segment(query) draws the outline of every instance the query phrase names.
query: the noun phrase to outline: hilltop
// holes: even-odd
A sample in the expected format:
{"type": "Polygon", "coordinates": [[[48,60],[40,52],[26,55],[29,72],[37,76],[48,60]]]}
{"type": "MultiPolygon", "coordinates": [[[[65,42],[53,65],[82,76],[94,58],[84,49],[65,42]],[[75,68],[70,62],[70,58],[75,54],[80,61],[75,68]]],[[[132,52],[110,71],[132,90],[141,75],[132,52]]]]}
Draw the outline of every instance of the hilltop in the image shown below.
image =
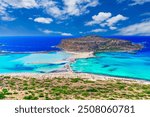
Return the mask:
{"type": "Polygon", "coordinates": [[[116,79],[110,78],[112,79],[105,79],[104,75],[99,78],[99,76],[96,76],[97,79],[90,79],[89,75],[87,75],[77,74],[81,77],[75,77],[76,75],[72,75],[72,77],[66,74],[64,77],[59,73],[56,78],[54,75],[46,74],[41,76],[41,74],[31,75],[25,75],[4,76],[0,76],[0,100],[53,100],[89,100],[93,99],[106,100],[117,100],[130,99],[134,100],[141,99],[150,99],[150,84],[146,84],[141,81],[135,82],[137,81],[122,80],[116,79]],[[34,78],[32,77],[35,76],[34,78]],[[84,77],[86,76],[87,78],[84,77]]]}
{"type": "Polygon", "coordinates": [[[118,39],[105,38],[97,36],[84,36],[86,37],[74,38],[66,39],[62,40],[62,41],[59,46],[61,48],[66,51],[79,52],[96,52],[113,51],[121,51],[125,52],[136,51],[142,49],[142,46],[139,44],[134,44],[131,42],[126,40],[118,39]]]}

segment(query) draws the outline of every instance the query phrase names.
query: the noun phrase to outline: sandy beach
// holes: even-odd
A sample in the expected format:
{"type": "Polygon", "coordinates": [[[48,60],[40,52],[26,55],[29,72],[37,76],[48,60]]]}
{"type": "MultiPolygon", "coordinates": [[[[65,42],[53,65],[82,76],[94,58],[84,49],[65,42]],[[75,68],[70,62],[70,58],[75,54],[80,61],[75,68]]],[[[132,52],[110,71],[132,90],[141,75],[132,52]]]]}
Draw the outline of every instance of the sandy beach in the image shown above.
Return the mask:
{"type": "Polygon", "coordinates": [[[94,56],[93,52],[74,52],[66,51],[65,52],[73,55],[68,59],[75,59],[73,60],[77,59],[84,58],[89,58],[94,57],[94,56]]]}

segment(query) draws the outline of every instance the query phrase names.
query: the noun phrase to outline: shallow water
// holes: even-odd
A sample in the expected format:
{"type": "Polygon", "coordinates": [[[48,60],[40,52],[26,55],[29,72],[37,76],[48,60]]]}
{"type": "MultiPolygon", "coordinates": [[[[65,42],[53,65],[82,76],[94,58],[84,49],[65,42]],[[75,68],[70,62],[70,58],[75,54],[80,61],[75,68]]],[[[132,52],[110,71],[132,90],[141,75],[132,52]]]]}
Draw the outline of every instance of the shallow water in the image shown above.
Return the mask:
{"type": "Polygon", "coordinates": [[[150,57],[147,57],[136,55],[125,53],[97,53],[95,58],[81,59],[78,60],[71,65],[74,71],[79,72],[83,72],[99,74],[109,75],[114,76],[125,77],[129,77],[143,79],[150,80],[150,57]]]}
{"type": "Polygon", "coordinates": [[[52,52],[48,53],[39,53],[21,54],[6,54],[0,55],[0,73],[15,73],[26,72],[43,73],[51,72],[57,70],[58,70],[64,67],[64,64],[68,61],[64,60],[67,59],[70,55],[70,54],[63,52],[52,52]]]}

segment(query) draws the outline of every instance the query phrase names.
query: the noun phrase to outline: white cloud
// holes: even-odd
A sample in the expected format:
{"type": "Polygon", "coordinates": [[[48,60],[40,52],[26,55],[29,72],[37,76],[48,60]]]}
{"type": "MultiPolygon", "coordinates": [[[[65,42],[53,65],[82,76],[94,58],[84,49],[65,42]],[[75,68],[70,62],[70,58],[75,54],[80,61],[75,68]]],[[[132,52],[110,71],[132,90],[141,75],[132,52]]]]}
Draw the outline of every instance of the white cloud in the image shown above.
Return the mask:
{"type": "Polygon", "coordinates": [[[38,7],[38,5],[35,0],[0,0],[0,15],[6,14],[6,12],[7,8],[11,8],[15,9],[22,8],[30,9],[31,8],[38,7]]]}
{"type": "Polygon", "coordinates": [[[150,0],[132,0],[132,3],[128,5],[134,6],[132,5],[142,5],[142,4],[150,2],[150,0]]]}
{"type": "Polygon", "coordinates": [[[0,0],[0,16],[2,16],[7,15],[6,11],[6,7],[8,6],[6,3],[5,4],[3,0],[0,0]]]}
{"type": "Polygon", "coordinates": [[[34,19],[30,17],[27,19],[32,20],[34,19]]]}
{"type": "Polygon", "coordinates": [[[41,31],[46,34],[49,34],[53,32],[51,31],[46,29],[46,30],[41,31]]]}
{"type": "Polygon", "coordinates": [[[0,0],[0,20],[5,21],[13,21],[17,18],[11,17],[6,11],[6,9],[8,6],[9,5],[2,0],[0,0]]]}
{"type": "Polygon", "coordinates": [[[49,18],[40,17],[36,18],[35,17],[34,21],[40,23],[47,24],[51,24],[49,23],[53,22],[53,19],[49,18]]]}
{"type": "Polygon", "coordinates": [[[63,14],[62,10],[58,7],[58,2],[51,0],[40,0],[38,1],[39,7],[43,8],[46,12],[48,14],[54,17],[58,17],[62,15],[63,14]]]}
{"type": "MultiPolygon", "coordinates": [[[[133,3],[128,4],[131,6],[136,5],[140,5],[150,2],[150,0],[129,0],[133,3]]],[[[116,0],[120,3],[121,3],[125,1],[127,0],[116,0]]]]}
{"type": "Polygon", "coordinates": [[[97,15],[92,16],[92,21],[87,22],[86,25],[89,26],[96,24],[99,24],[104,21],[111,17],[113,15],[109,12],[99,12],[99,14],[97,15]]]}
{"type": "Polygon", "coordinates": [[[96,32],[94,33],[102,32],[106,32],[108,30],[102,29],[94,29],[89,32],[96,32]]]}
{"type": "Polygon", "coordinates": [[[72,34],[70,33],[63,32],[57,31],[53,31],[46,29],[47,30],[38,29],[41,31],[46,34],[55,34],[65,36],[72,36],[72,34]]]}
{"type": "Polygon", "coordinates": [[[150,21],[146,21],[148,22],[137,23],[123,28],[118,31],[120,32],[116,34],[118,35],[144,35],[142,36],[146,35],[150,35],[150,21]]]}
{"type": "Polygon", "coordinates": [[[116,30],[118,28],[116,27],[110,26],[109,28],[112,30],[116,30]]]}
{"type": "Polygon", "coordinates": [[[70,33],[61,33],[62,36],[72,36],[72,34],[70,33]]]}
{"type": "Polygon", "coordinates": [[[1,0],[0,1],[0,14],[3,14],[5,12],[7,5],[6,3],[5,3],[1,0]]]}
{"type": "Polygon", "coordinates": [[[6,21],[14,21],[16,18],[11,17],[7,15],[4,16],[3,17],[2,15],[1,20],[6,21]]]}
{"type": "Polygon", "coordinates": [[[91,18],[94,20],[98,22],[101,22],[107,19],[113,15],[109,12],[108,13],[102,12],[101,12],[97,15],[95,15],[91,18]]]}
{"type": "Polygon", "coordinates": [[[98,5],[99,4],[98,0],[62,0],[63,5],[58,2],[51,0],[39,0],[39,2],[38,2],[40,6],[40,7],[44,8],[47,13],[52,16],[56,18],[63,19],[64,19],[70,16],[78,16],[89,12],[88,8],[90,7],[94,7],[98,5]]]}
{"type": "Polygon", "coordinates": [[[116,24],[117,22],[127,20],[129,18],[122,16],[124,15],[119,15],[121,14],[118,15],[113,17],[107,20],[107,24],[108,26],[112,26],[116,24]]]}
{"type": "Polygon", "coordinates": [[[102,27],[108,26],[111,30],[114,30],[118,28],[115,26],[119,21],[123,21],[128,19],[128,18],[120,14],[119,14],[116,16],[112,17],[112,14],[109,12],[99,12],[99,14],[98,15],[94,15],[92,18],[92,21],[86,22],[85,25],[88,26],[96,25],[96,24],[101,26],[102,27]]]}
{"type": "Polygon", "coordinates": [[[38,5],[35,0],[1,0],[3,1],[7,4],[13,7],[14,8],[28,8],[26,9],[37,7],[38,5]]]}
{"type": "Polygon", "coordinates": [[[78,4],[80,4],[80,1],[76,0],[63,0],[65,6],[64,11],[64,13],[68,13],[70,15],[79,15],[81,10],[79,9],[78,8],[78,4]]]}
{"type": "Polygon", "coordinates": [[[63,0],[65,6],[64,9],[64,13],[71,15],[79,16],[80,15],[84,13],[89,12],[87,8],[90,7],[94,7],[98,5],[99,4],[98,0],[63,0]]]}
{"type": "Polygon", "coordinates": [[[99,0],[63,0],[59,1],[53,0],[0,0],[0,15],[6,13],[6,12],[8,8],[15,9],[19,9],[23,8],[28,9],[35,8],[39,8],[43,9],[46,13],[53,17],[60,19],[65,19],[69,17],[70,16],[79,16],[83,14],[90,12],[88,8],[97,6],[99,4],[99,0]]]}
{"type": "Polygon", "coordinates": [[[27,9],[37,7],[38,5],[35,0],[0,0],[0,19],[6,21],[14,21],[16,18],[11,17],[7,11],[8,8],[18,9],[19,8],[26,8],[27,9]]]}

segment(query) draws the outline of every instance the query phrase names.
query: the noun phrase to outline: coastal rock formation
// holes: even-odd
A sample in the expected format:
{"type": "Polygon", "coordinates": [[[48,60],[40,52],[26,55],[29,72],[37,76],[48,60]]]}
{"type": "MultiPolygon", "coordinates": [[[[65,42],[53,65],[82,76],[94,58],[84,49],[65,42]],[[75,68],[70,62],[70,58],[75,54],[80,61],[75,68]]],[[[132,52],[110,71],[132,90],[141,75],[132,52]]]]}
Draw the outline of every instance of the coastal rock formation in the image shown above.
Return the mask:
{"type": "Polygon", "coordinates": [[[85,36],[87,37],[76,38],[66,39],[62,40],[61,45],[60,43],[59,47],[66,51],[79,52],[92,52],[90,51],[96,52],[113,51],[129,52],[138,50],[142,49],[142,45],[138,44],[133,44],[132,42],[124,40],[118,39],[103,38],[98,36],[85,36]]]}

